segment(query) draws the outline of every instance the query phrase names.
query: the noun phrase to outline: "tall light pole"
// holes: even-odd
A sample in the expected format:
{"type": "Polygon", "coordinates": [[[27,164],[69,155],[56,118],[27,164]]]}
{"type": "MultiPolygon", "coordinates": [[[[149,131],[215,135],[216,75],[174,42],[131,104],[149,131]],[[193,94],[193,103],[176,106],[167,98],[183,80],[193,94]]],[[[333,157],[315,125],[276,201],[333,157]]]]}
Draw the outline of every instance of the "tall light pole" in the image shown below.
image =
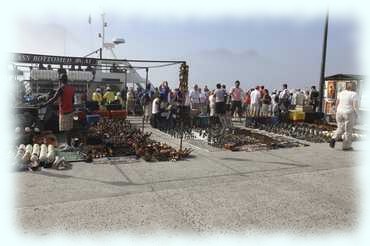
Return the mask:
{"type": "Polygon", "coordinates": [[[319,112],[322,113],[323,111],[323,99],[325,80],[325,73],[326,57],[327,43],[328,27],[329,13],[327,10],[326,16],[324,30],[323,42],[322,55],[321,65],[320,78],[320,101],[319,112]]]}

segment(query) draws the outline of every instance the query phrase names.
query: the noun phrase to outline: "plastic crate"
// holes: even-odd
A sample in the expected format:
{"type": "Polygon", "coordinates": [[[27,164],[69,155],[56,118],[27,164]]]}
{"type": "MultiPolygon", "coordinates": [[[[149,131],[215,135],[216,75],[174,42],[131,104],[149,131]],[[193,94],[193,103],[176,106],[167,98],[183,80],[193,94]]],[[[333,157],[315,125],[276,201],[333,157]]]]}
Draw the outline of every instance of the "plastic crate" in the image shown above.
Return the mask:
{"type": "Polygon", "coordinates": [[[109,118],[111,117],[110,112],[111,111],[103,110],[96,110],[98,111],[94,111],[93,114],[98,115],[99,115],[104,118],[109,118]]]}
{"type": "Polygon", "coordinates": [[[301,111],[294,110],[290,110],[289,113],[289,120],[294,121],[304,121],[305,119],[305,113],[301,111]]]}
{"type": "Polygon", "coordinates": [[[110,116],[111,118],[115,118],[126,119],[127,115],[127,111],[125,110],[111,110],[110,112],[110,116]]]}
{"type": "Polygon", "coordinates": [[[93,114],[95,115],[88,115],[86,116],[87,124],[90,126],[95,124],[100,121],[101,116],[97,114],[93,114]]]}

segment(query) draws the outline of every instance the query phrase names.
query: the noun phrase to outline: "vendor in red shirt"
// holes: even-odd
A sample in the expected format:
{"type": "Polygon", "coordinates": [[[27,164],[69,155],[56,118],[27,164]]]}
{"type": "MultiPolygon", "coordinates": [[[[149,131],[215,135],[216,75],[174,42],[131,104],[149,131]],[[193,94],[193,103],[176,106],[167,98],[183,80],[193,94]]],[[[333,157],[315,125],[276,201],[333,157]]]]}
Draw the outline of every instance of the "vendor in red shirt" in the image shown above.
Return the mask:
{"type": "Polygon", "coordinates": [[[52,103],[59,99],[59,130],[65,133],[66,141],[66,145],[64,150],[69,150],[72,148],[71,145],[72,136],[71,131],[73,128],[73,114],[74,110],[73,106],[74,104],[74,100],[75,88],[68,84],[68,79],[66,74],[61,74],[60,79],[60,86],[52,98],[51,98],[45,103],[40,106],[42,107],[46,106],[52,103]]]}

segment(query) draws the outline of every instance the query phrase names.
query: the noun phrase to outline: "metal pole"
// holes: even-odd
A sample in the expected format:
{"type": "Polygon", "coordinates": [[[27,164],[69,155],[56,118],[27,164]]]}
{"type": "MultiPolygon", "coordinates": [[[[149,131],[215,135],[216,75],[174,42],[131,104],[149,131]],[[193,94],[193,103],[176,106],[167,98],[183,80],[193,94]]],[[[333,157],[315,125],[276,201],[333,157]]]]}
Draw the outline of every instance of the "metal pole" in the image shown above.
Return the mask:
{"type": "Polygon", "coordinates": [[[328,26],[329,13],[327,10],[326,16],[324,30],[323,42],[322,55],[321,65],[320,80],[320,99],[319,112],[322,113],[323,111],[323,96],[324,92],[325,76],[326,55],[327,45],[328,26]]]}
{"type": "Polygon", "coordinates": [[[144,134],[144,130],[145,118],[145,110],[142,118],[142,131],[144,134]]]}
{"type": "MultiPolygon", "coordinates": [[[[184,113],[185,107],[186,93],[188,92],[188,88],[186,85],[185,91],[182,84],[182,83],[186,83],[187,85],[187,78],[185,81],[181,81],[181,78],[179,87],[182,96],[181,101],[180,117],[179,117],[181,122],[180,125],[180,132],[181,130],[180,137],[180,152],[182,151],[184,134],[184,120],[185,111],[184,113]]],[[[181,65],[185,67],[186,70],[186,62],[183,62],[181,65]]]]}
{"type": "MultiPolygon", "coordinates": [[[[143,105],[143,111],[142,126],[142,131],[144,134],[144,130],[145,116],[145,105],[143,105]]],[[[148,74],[149,68],[146,68],[146,73],[145,88],[144,93],[146,93],[145,90],[146,92],[148,81],[148,74]]]]}
{"type": "Polygon", "coordinates": [[[148,74],[149,68],[146,68],[146,73],[145,86],[145,90],[147,88],[148,82],[148,74]]]}
{"type": "Polygon", "coordinates": [[[122,98],[126,98],[126,100],[124,101],[122,100],[122,108],[124,108],[127,112],[128,113],[127,109],[127,92],[129,91],[126,91],[127,83],[127,72],[128,72],[126,68],[125,70],[125,79],[121,92],[122,92],[126,93],[126,96],[125,94],[121,94],[121,96],[122,98]]]}
{"type": "Polygon", "coordinates": [[[181,121],[181,130],[180,141],[180,145],[179,150],[182,151],[183,139],[184,136],[183,131],[183,121],[181,121]]]}

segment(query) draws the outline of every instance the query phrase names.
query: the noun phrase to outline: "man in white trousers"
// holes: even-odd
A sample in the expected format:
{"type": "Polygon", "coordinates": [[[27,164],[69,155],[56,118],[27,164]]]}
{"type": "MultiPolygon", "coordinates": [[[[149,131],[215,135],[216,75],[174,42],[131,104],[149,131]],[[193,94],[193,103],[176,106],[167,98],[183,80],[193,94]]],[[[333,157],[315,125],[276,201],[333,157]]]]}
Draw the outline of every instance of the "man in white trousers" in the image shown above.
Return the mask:
{"type": "Polygon", "coordinates": [[[337,129],[334,134],[332,139],[331,139],[329,144],[331,148],[335,148],[335,142],[343,137],[343,141],[342,148],[344,150],[353,150],[352,146],[352,135],[353,129],[356,119],[358,115],[359,106],[358,101],[358,97],[357,93],[353,90],[353,86],[351,82],[346,83],[346,87],[343,91],[338,94],[336,104],[336,115],[337,129]]]}

